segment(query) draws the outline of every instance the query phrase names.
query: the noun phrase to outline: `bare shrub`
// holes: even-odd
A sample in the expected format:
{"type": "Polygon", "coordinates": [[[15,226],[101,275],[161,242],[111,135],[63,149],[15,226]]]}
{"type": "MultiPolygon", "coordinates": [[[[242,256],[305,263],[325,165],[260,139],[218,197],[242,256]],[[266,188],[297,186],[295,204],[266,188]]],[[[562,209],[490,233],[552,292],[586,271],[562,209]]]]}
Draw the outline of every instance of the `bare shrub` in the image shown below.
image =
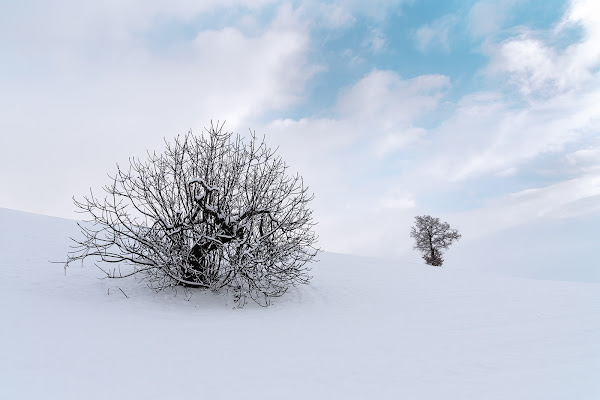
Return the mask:
{"type": "Polygon", "coordinates": [[[92,257],[109,278],[122,278],[141,273],[151,287],[159,290],[179,286],[211,289],[215,291],[233,290],[236,302],[241,306],[250,298],[262,305],[269,305],[270,298],[283,295],[292,285],[309,283],[308,264],[317,253],[312,211],[307,207],[312,198],[299,175],[289,175],[286,163],[252,133],[248,144],[239,135],[223,132],[223,125],[212,124],[201,136],[190,133],[177,137],[173,143],[166,142],[166,148],[163,154],[149,153],[147,161],[131,158],[128,170],[118,168],[109,185],[103,187],[105,198],[96,198],[93,193],[74,203],[90,219],[79,225],[83,238],[73,239],[76,244],[67,259],[65,268],[75,261],[92,257]]]}

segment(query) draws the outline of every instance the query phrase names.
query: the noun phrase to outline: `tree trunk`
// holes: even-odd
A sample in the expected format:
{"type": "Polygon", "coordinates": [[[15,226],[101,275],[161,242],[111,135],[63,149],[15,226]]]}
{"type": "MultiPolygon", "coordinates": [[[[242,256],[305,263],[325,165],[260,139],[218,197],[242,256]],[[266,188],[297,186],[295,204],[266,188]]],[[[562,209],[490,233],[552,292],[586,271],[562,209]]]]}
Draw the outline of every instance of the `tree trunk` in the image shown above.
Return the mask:
{"type": "Polygon", "coordinates": [[[432,242],[432,237],[431,233],[428,233],[428,235],[430,251],[431,262],[433,263],[435,259],[435,254],[432,242]]]}

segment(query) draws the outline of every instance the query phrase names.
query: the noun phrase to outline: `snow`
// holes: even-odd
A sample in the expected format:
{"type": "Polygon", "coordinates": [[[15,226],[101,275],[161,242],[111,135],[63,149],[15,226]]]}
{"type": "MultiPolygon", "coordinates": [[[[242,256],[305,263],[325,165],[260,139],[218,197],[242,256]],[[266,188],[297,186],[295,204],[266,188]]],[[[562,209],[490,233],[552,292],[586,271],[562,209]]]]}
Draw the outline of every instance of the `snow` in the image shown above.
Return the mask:
{"type": "Polygon", "coordinates": [[[66,220],[0,209],[0,311],[3,321],[0,333],[0,399],[188,399],[211,398],[311,399],[600,399],[600,282],[538,280],[475,272],[471,269],[438,268],[407,262],[396,262],[327,253],[313,267],[312,284],[294,289],[267,309],[250,304],[238,310],[230,298],[197,291],[189,299],[182,293],[155,293],[136,280],[100,280],[101,273],[91,265],[70,268],[65,276],[62,266],[47,261],[64,260],[69,244],[68,237],[79,232],[75,222],[66,220]]]}
{"type": "Polygon", "coordinates": [[[194,178],[188,181],[188,185],[191,185],[195,183],[201,184],[206,190],[210,192],[213,191],[217,191],[220,189],[216,186],[212,186],[208,185],[204,179],[200,178],[194,178]]]}

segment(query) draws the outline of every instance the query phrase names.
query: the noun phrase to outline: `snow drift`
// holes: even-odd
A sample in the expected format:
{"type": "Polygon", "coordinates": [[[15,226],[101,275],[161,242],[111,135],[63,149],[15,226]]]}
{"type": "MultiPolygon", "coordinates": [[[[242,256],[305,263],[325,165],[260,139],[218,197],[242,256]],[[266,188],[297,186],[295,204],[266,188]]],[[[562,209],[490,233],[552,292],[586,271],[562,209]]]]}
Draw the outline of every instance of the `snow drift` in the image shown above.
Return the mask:
{"type": "Polygon", "coordinates": [[[296,288],[266,309],[250,304],[238,310],[229,297],[195,290],[190,298],[183,293],[154,292],[135,280],[100,280],[101,274],[91,265],[70,268],[65,276],[62,266],[48,261],[65,259],[70,237],[78,230],[73,221],[0,209],[0,283],[2,326],[0,333],[0,397],[8,399],[166,399],[232,398],[291,399],[600,399],[600,383],[597,379],[600,362],[600,283],[536,280],[472,272],[472,270],[443,268],[325,253],[313,268],[311,285],[296,288]]]}

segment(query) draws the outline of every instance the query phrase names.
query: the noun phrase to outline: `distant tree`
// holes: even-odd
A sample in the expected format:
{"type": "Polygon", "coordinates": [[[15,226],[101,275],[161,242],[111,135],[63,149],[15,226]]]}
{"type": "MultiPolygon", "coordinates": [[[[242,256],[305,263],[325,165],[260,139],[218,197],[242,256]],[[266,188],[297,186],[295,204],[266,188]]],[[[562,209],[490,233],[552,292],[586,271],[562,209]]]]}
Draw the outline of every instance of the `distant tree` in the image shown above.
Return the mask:
{"type": "Polygon", "coordinates": [[[461,238],[461,236],[456,229],[451,229],[448,223],[444,222],[440,222],[439,218],[435,218],[429,215],[415,217],[415,221],[416,225],[411,228],[410,236],[415,239],[414,249],[418,250],[423,253],[423,258],[428,265],[441,266],[443,263],[442,252],[450,246],[455,241],[461,238]]]}
{"type": "Polygon", "coordinates": [[[121,278],[141,273],[152,288],[162,289],[180,286],[233,291],[235,300],[241,306],[250,298],[262,305],[268,305],[271,297],[282,296],[292,285],[309,282],[307,263],[311,261],[318,251],[314,246],[317,238],[313,231],[312,210],[307,207],[312,198],[300,175],[288,175],[288,168],[284,161],[252,134],[248,144],[238,135],[221,131],[224,125],[212,125],[203,135],[188,134],[176,138],[174,143],[166,142],[166,150],[163,154],[149,153],[147,161],[132,158],[128,169],[119,168],[104,189],[104,198],[96,198],[93,193],[74,204],[90,219],[80,226],[83,239],[73,239],[76,244],[67,259],[65,269],[73,262],[91,257],[109,278],[121,278]]]}

